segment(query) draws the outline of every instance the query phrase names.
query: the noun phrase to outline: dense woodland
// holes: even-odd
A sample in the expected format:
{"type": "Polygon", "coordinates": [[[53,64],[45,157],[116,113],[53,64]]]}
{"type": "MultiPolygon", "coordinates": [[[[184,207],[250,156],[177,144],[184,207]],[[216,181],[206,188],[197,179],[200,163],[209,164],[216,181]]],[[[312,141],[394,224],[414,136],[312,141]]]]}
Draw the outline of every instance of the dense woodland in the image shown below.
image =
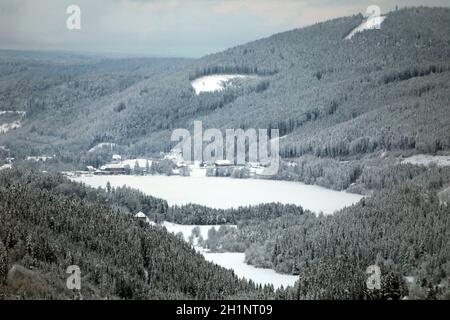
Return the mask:
{"type": "MultiPolygon", "coordinates": [[[[245,252],[247,262],[260,267],[273,268],[279,272],[300,275],[300,281],[297,287],[296,297],[306,299],[350,298],[355,299],[368,295],[360,280],[353,284],[355,271],[363,278],[365,268],[373,264],[382,265],[385,271],[403,290],[397,295],[423,299],[449,297],[450,255],[450,208],[438,200],[438,192],[450,181],[450,169],[435,167],[428,169],[405,165],[397,169],[397,175],[389,174],[379,179],[384,181],[381,191],[376,192],[356,205],[329,216],[317,215],[292,205],[270,204],[226,210],[209,209],[204,207],[192,205],[170,208],[165,219],[187,224],[237,224],[238,228],[221,228],[216,232],[211,232],[204,245],[211,250],[245,252]],[[404,280],[406,276],[415,277],[408,290],[404,280]],[[354,285],[356,291],[349,293],[347,289],[354,285]],[[342,265],[354,264],[348,269],[342,265]]],[[[393,293],[379,292],[374,297],[385,298],[393,293]]]]}
{"type": "Polygon", "coordinates": [[[214,210],[199,206],[168,207],[166,202],[127,188],[93,189],[70,181],[60,175],[44,174],[26,170],[5,170],[0,173],[1,214],[0,243],[0,274],[3,283],[0,291],[3,298],[121,298],[126,299],[209,298],[348,299],[396,299],[405,297],[425,299],[449,298],[450,250],[450,214],[448,206],[440,204],[436,192],[450,176],[450,170],[435,168],[397,186],[393,186],[375,194],[356,205],[329,216],[315,214],[293,205],[269,204],[230,210],[214,210]],[[166,220],[189,224],[224,224],[217,232],[211,232],[204,245],[214,251],[246,252],[247,263],[300,276],[296,286],[275,291],[270,287],[262,288],[237,279],[233,273],[208,263],[186,243],[157,226],[153,227],[133,217],[137,210],[145,211],[149,218],[156,221],[166,220]],[[65,290],[65,267],[75,264],[83,270],[83,290],[77,293],[65,290]],[[382,291],[367,291],[365,269],[374,263],[382,267],[382,291]],[[225,224],[238,224],[238,229],[228,228],[225,224]],[[405,277],[413,277],[413,283],[406,283],[405,277]],[[14,267],[20,276],[10,270],[14,267]]]}
{"type": "Polygon", "coordinates": [[[157,211],[162,209],[154,199],[126,189],[118,189],[107,191],[96,190],[71,182],[60,176],[43,175],[26,171],[7,170],[0,172],[0,298],[35,298],[60,299],[64,298],[125,299],[179,299],[270,298],[273,294],[273,287],[261,288],[237,278],[232,272],[207,262],[187,244],[161,229],[137,220],[132,213],[139,208],[157,211]],[[82,272],[82,290],[76,293],[66,289],[65,282],[68,276],[65,272],[69,265],[78,265],[82,272]],[[7,273],[12,268],[20,271],[7,273]]]}
{"type": "Polygon", "coordinates": [[[428,168],[406,164],[391,166],[362,174],[360,181],[375,192],[372,197],[333,216],[318,216],[293,205],[270,204],[227,210],[218,210],[195,205],[168,207],[160,205],[154,221],[163,220],[187,224],[238,224],[238,229],[224,227],[217,232],[211,231],[204,245],[212,250],[245,251],[248,263],[262,267],[273,268],[280,272],[299,274],[300,280],[294,295],[289,291],[290,298],[310,299],[322,298],[374,298],[379,299],[404,297],[430,299],[449,297],[450,225],[448,202],[442,203],[438,197],[450,179],[450,169],[435,167],[428,168]],[[361,283],[365,267],[373,262],[383,267],[383,291],[369,293],[361,283]],[[413,282],[405,286],[405,276],[413,277],[413,282]],[[355,272],[360,275],[357,282],[353,279],[355,272]],[[349,286],[355,286],[355,292],[349,293],[349,286]],[[330,286],[335,290],[340,287],[339,291],[329,291],[330,286]],[[335,282],[336,274],[340,275],[335,282]]]}

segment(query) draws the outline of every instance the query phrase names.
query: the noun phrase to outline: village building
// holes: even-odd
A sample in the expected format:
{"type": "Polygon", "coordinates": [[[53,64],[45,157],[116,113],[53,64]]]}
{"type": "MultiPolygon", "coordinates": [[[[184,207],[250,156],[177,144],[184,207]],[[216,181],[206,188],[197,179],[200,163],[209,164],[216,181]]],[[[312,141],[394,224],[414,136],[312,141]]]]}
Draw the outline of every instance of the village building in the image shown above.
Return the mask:
{"type": "Polygon", "coordinates": [[[214,166],[217,167],[230,167],[234,165],[230,160],[217,160],[214,162],[214,166]]]}
{"type": "Polygon", "coordinates": [[[115,154],[113,155],[112,156],[112,161],[116,163],[121,161],[122,159],[121,155],[115,154]]]}

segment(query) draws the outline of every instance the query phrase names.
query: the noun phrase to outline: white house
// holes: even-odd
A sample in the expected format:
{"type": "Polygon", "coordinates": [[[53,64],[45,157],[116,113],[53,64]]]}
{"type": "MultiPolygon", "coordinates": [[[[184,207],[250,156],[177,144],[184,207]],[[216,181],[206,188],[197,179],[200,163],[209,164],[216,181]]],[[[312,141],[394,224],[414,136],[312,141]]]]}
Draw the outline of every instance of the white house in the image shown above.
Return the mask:
{"type": "Polygon", "coordinates": [[[122,159],[121,155],[115,154],[112,155],[112,160],[118,162],[122,160],[122,159]]]}

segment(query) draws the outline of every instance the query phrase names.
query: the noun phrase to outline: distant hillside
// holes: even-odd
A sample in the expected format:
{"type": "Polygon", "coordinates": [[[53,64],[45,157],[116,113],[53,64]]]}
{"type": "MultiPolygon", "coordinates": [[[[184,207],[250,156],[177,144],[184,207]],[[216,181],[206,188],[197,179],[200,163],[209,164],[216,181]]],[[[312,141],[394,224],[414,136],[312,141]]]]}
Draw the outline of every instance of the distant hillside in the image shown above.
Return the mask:
{"type": "Polygon", "coordinates": [[[448,110],[450,78],[450,10],[442,8],[410,8],[388,13],[380,29],[357,33],[349,40],[344,38],[365,20],[360,14],[278,34],[193,61],[169,59],[98,60],[84,57],[52,59],[0,53],[0,110],[23,110],[27,112],[21,127],[0,136],[0,144],[11,148],[18,157],[35,154],[54,153],[64,161],[87,164],[92,156],[86,152],[99,143],[116,143],[120,152],[131,155],[151,154],[170,149],[170,133],[173,128],[190,126],[193,120],[203,120],[205,126],[224,128],[280,128],[280,135],[288,135],[282,142],[282,156],[292,158],[309,155],[315,157],[337,159],[360,157],[379,151],[401,150],[430,153],[450,149],[450,114],[448,110]],[[220,92],[196,95],[189,81],[201,76],[216,73],[239,73],[259,75],[220,92]]]}

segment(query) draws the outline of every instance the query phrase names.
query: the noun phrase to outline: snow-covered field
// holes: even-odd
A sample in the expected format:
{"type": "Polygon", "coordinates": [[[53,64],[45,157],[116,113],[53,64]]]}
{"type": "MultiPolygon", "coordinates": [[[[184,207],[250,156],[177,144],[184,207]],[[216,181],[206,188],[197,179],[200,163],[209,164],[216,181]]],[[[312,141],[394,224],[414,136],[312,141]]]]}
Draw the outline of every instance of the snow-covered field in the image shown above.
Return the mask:
{"type": "MultiPolygon", "coordinates": [[[[195,246],[196,250],[203,254],[206,260],[214,263],[228,269],[232,269],[238,277],[247,279],[259,284],[272,284],[276,288],[290,286],[294,285],[298,278],[297,276],[282,274],[278,273],[271,269],[257,268],[245,263],[245,254],[243,253],[226,252],[216,253],[211,252],[199,246],[195,246]]],[[[182,233],[186,242],[188,242],[193,230],[197,226],[193,225],[181,225],[165,221],[160,225],[166,228],[168,232],[175,234],[182,233]]],[[[208,239],[208,231],[212,228],[217,230],[221,226],[215,225],[203,225],[199,227],[202,238],[204,239],[208,239]]],[[[227,227],[236,228],[236,225],[228,225],[227,227]]]]}
{"type": "Polygon", "coordinates": [[[108,181],[115,187],[126,185],[133,188],[138,189],[147,194],[167,200],[170,205],[181,205],[191,203],[224,209],[265,203],[278,202],[285,204],[296,204],[317,213],[331,214],[338,210],[357,202],[363,197],[360,195],[335,191],[320,187],[295,182],[255,179],[240,179],[198,176],[192,177],[170,176],[122,176],[79,176],[72,180],[83,182],[94,187],[105,187],[108,181]]]}
{"type": "Polygon", "coordinates": [[[443,167],[446,166],[450,166],[450,156],[437,156],[421,154],[420,155],[416,155],[406,158],[401,161],[403,163],[407,163],[417,165],[422,165],[427,166],[434,165],[443,167]]]}
{"type": "Polygon", "coordinates": [[[387,17],[383,16],[379,15],[380,16],[370,16],[361,24],[350,32],[344,39],[348,40],[352,39],[354,35],[360,32],[362,32],[366,30],[371,30],[378,29],[380,28],[382,23],[385,19],[387,17]]]}
{"type": "Polygon", "coordinates": [[[243,75],[239,74],[217,74],[215,75],[209,75],[198,78],[192,81],[191,84],[195,91],[197,95],[203,92],[212,92],[219,91],[223,90],[228,82],[233,79],[240,78],[242,79],[254,77],[254,76],[243,75]]]}

